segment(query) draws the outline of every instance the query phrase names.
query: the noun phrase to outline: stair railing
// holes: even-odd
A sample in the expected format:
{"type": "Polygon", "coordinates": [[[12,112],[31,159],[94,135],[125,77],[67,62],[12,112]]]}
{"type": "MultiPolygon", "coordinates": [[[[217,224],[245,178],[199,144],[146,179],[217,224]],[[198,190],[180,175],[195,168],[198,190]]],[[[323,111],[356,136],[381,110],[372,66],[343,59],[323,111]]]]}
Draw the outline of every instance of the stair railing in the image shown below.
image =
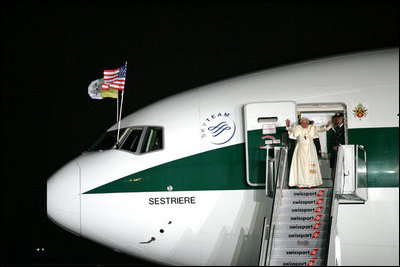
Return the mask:
{"type": "Polygon", "coordinates": [[[274,214],[276,209],[277,209],[275,204],[280,205],[284,179],[287,177],[287,161],[288,147],[284,146],[274,151],[278,151],[273,159],[268,155],[269,150],[267,150],[266,161],[266,185],[271,184],[273,188],[269,187],[270,190],[265,189],[267,193],[272,191],[272,195],[268,194],[266,196],[273,196],[273,210],[272,215],[269,222],[265,217],[264,221],[264,225],[262,242],[259,260],[259,265],[264,266],[269,265],[272,246],[272,240],[274,235],[275,225],[276,224],[272,223],[274,214]],[[271,169],[277,174],[275,175],[271,175],[271,169]],[[272,162],[274,167],[275,168],[271,168],[271,165],[267,162],[272,162]]]}
{"type": "Polygon", "coordinates": [[[340,145],[338,151],[336,163],[336,169],[333,188],[331,204],[329,242],[326,259],[326,265],[331,266],[336,266],[341,265],[340,246],[340,239],[337,230],[337,217],[339,204],[342,203],[363,204],[368,200],[367,181],[367,166],[366,151],[362,145],[340,145]]]}
{"type": "Polygon", "coordinates": [[[339,177],[341,182],[339,190],[337,193],[340,199],[339,203],[356,204],[364,204],[368,199],[367,185],[368,181],[367,176],[367,166],[366,151],[362,145],[339,145],[336,167],[335,180],[339,177]]]}

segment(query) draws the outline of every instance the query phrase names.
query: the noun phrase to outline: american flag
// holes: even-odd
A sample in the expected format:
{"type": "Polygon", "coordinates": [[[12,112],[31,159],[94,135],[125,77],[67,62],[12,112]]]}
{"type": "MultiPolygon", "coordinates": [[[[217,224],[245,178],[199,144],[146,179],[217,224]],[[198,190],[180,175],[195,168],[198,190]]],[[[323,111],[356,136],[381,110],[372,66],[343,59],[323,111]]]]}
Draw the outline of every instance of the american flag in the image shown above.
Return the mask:
{"type": "Polygon", "coordinates": [[[113,89],[120,90],[124,90],[125,81],[127,68],[127,65],[125,65],[121,67],[116,69],[110,70],[104,70],[104,82],[101,89],[106,90],[113,89]]]}

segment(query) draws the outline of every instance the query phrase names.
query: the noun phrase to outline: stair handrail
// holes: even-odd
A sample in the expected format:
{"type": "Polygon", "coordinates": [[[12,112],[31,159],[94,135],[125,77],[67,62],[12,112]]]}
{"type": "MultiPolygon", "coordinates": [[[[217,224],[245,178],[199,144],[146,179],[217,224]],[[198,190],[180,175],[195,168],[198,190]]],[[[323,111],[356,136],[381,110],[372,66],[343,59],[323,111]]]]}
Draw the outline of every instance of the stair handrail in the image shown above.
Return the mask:
{"type": "Polygon", "coordinates": [[[361,188],[367,188],[368,179],[367,172],[367,168],[366,151],[362,145],[354,145],[340,145],[338,150],[338,154],[336,163],[336,167],[335,180],[340,177],[340,187],[337,193],[342,201],[341,203],[364,204],[368,197],[367,190],[362,191],[361,188]],[[360,187],[360,174],[365,173],[364,187],[360,187]],[[359,155],[359,151],[361,151],[361,156],[362,154],[363,158],[360,162],[359,155]],[[358,195],[363,192],[365,194],[358,195]]]}
{"type": "Polygon", "coordinates": [[[355,190],[356,195],[363,199],[365,201],[369,200],[368,199],[368,190],[364,189],[364,191],[361,190],[361,188],[367,188],[368,186],[367,164],[367,153],[363,145],[359,145],[357,144],[355,148],[355,154],[356,152],[355,159],[355,178],[356,186],[355,190]],[[365,180],[363,186],[364,187],[360,187],[360,175],[362,172],[365,173],[365,180]],[[361,151],[363,158],[362,166],[360,166],[359,151],[361,151]]]}
{"type": "MultiPolygon", "coordinates": [[[[354,204],[364,204],[368,197],[368,191],[365,189],[365,196],[362,198],[358,196],[359,183],[359,173],[361,173],[359,166],[359,157],[358,159],[359,149],[363,154],[363,164],[365,164],[365,173],[367,176],[366,162],[367,164],[366,151],[362,145],[340,145],[338,151],[336,165],[336,170],[334,180],[332,196],[331,202],[330,225],[328,248],[326,254],[326,263],[328,266],[333,265],[341,265],[340,246],[340,239],[337,233],[337,222],[338,206],[344,198],[347,201],[353,201],[354,204]],[[349,160],[346,156],[345,150],[348,148],[355,149],[351,151],[354,158],[354,165],[351,171],[354,171],[353,177],[354,179],[354,195],[360,199],[352,200],[346,199],[346,196],[350,194],[345,189],[345,183],[346,181],[345,176],[349,176],[348,170],[345,169],[345,159],[349,160]]],[[[368,180],[366,175],[365,180],[366,186],[368,180]]]]}
{"type": "Polygon", "coordinates": [[[283,157],[283,165],[280,169],[278,164],[278,170],[277,175],[280,183],[279,188],[281,192],[283,188],[282,188],[285,175],[286,177],[287,165],[287,158],[288,148],[289,147],[285,146],[281,148],[281,151],[279,161],[279,165],[282,158],[283,157]],[[284,157],[282,155],[282,151],[284,151],[284,157]],[[281,173],[284,173],[280,175],[280,172],[278,171],[281,171],[281,173]]]}
{"type": "Polygon", "coordinates": [[[275,206],[275,202],[276,204],[278,200],[280,206],[283,186],[283,182],[286,175],[287,163],[287,155],[288,147],[286,146],[282,146],[280,150],[278,165],[276,175],[276,183],[273,184],[275,185],[273,204],[273,212],[271,218],[270,228],[270,232],[268,238],[267,249],[267,253],[266,257],[268,267],[270,264],[270,256],[272,248],[272,241],[275,231],[275,224],[273,221],[275,206]]]}
{"type": "Polygon", "coordinates": [[[265,194],[266,196],[270,196],[269,191],[269,163],[270,161],[269,150],[274,147],[270,145],[264,145],[266,146],[261,146],[260,149],[265,149],[266,151],[266,155],[265,160],[266,158],[265,167],[265,194]]]}
{"type": "Polygon", "coordinates": [[[261,244],[259,260],[259,266],[265,266],[266,257],[267,253],[266,254],[267,249],[267,245],[265,242],[265,240],[269,237],[270,226],[271,225],[267,224],[267,217],[264,217],[263,230],[262,240],[261,244]],[[268,236],[267,238],[264,237],[268,236]]]}

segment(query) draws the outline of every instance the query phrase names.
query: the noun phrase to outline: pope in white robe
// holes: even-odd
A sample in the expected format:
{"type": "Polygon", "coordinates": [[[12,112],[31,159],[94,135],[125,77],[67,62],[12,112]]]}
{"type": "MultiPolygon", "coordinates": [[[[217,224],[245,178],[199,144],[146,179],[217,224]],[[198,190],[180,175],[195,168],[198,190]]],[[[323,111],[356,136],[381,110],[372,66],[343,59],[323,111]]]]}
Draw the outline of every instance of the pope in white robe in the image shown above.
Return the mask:
{"type": "Polygon", "coordinates": [[[318,138],[319,132],[330,130],[331,121],[328,122],[326,126],[315,126],[309,123],[309,119],[301,118],[300,125],[290,126],[290,120],[285,120],[290,139],[297,139],[297,143],[293,154],[290,171],[289,182],[289,186],[306,187],[313,187],[321,185],[323,182],[319,165],[317,152],[313,140],[314,138],[318,138]]]}

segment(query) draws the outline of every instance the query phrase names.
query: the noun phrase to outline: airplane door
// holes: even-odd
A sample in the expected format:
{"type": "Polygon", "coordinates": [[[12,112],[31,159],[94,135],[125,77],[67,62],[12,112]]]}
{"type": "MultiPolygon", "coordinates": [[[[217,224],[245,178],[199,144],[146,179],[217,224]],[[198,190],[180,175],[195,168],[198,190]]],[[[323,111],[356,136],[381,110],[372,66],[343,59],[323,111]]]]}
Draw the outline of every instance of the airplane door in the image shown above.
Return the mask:
{"type": "Polygon", "coordinates": [[[287,101],[283,102],[272,102],[254,103],[246,104],[244,107],[245,143],[246,155],[246,177],[247,183],[251,186],[261,186],[265,185],[266,175],[266,150],[261,148],[267,145],[272,146],[282,146],[286,136],[287,138],[286,123],[286,119],[289,119],[293,123],[297,121],[296,110],[296,103],[291,101],[287,101]]]}

